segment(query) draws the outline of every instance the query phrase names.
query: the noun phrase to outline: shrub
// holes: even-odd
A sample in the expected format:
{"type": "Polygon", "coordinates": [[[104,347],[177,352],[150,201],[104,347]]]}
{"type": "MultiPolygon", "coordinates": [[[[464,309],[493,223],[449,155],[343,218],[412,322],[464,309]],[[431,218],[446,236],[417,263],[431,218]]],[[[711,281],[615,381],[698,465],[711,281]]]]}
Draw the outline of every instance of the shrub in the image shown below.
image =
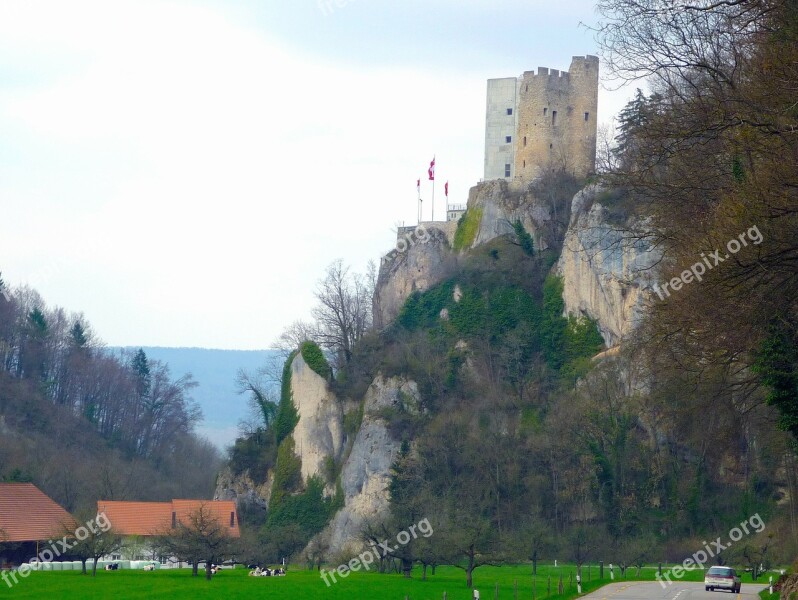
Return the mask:
{"type": "Polygon", "coordinates": [[[325,379],[329,379],[331,375],[331,369],[327,360],[319,346],[314,341],[304,341],[300,346],[300,352],[303,359],[311,369],[325,379]]]}
{"type": "Polygon", "coordinates": [[[472,246],[478,232],[482,217],[483,209],[474,207],[467,210],[459,219],[457,229],[455,234],[453,248],[457,251],[470,248],[472,246]]]}
{"type": "Polygon", "coordinates": [[[283,368],[281,387],[281,396],[276,417],[273,426],[277,445],[280,445],[283,440],[291,433],[299,420],[299,416],[293,403],[291,389],[291,367],[293,360],[298,352],[294,351],[288,357],[283,368]]]}
{"type": "Polygon", "coordinates": [[[302,486],[301,467],[301,459],[295,455],[295,444],[293,438],[287,437],[280,445],[278,450],[270,503],[271,510],[276,509],[289,493],[297,490],[302,486]]]}
{"type": "Polygon", "coordinates": [[[517,219],[512,225],[519,243],[524,253],[530,256],[534,256],[534,241],[531,235],[525,229],[522,222],[517,219]]]}

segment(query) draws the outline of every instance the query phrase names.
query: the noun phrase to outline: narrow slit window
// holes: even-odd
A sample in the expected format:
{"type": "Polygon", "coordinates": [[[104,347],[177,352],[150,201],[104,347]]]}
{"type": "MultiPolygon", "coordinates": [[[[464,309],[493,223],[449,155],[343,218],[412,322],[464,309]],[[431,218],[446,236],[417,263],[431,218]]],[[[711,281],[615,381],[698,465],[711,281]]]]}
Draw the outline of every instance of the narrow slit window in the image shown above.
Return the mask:
{"type": "Polygon", "coordinates": [[[552,112],[552,126],[556,126],[557,124],[557,112],[558,111],[554,110],[552,112]]]}
{"type": "Polygon", "coordinates": [[[526,147],[527,143],[527,138],[528,137],[524,136],[523,141],[523,146],[526,147]]]}
{"type": "Polygon", "coordinates": [[[584,120],[587,122],[589,119],[589,112],[585,112],[584,115],[584,120]]]}
{"type": "Polygon", "coordinates": [[[543,110],[543,115],[546,116],[547,114],[547,109],[548,111],[547,107],[544,107],[543,110]]]}
{"type": "Polygon", "coordinates": [[[511,165],[508,163],[506,163],[505,166],[505,177],[508,178],[511,176],[511,165]]]}

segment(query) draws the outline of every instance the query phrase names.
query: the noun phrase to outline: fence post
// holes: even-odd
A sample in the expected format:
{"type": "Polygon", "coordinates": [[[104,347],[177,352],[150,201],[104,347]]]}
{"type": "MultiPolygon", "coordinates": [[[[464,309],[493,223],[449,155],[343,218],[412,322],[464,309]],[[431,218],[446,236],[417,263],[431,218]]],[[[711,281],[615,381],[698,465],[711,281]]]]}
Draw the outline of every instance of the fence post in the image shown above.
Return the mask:
{"type": "Polygon", "coordinates": [[[447,593],[445,590],[443,593],[443,600],[447,600],[447,593]]]}
{"type": "Polygon", "coordinates": [[[547,597],[550,596],[551,590],[551,577],[549,574],[547,584],[547,597]]]}
{"type": "Polygon", "coordinates": [[[600,561],[599,566],[599,579],[602,580],[603,580],[604,574],[604,565],[603,561],[600,561]]]}
{"type": "Polygon", "coordinates": [[[496,582],[495,587],[494,600],[498,600],[499,594],[499,586],[498,582],[496,582]]]}
{"type": "Polygon", "coordinates": [[[561,572],[560,574],[558,586],[558,593],[560,594],[564,593],[564,592],[563,576],[561,572]]]}
{"type": "Polygon", "coordinates": [[[518,598],[518,584],[517,579],[514,579],[514,600],[517,600],[518,598]]]}

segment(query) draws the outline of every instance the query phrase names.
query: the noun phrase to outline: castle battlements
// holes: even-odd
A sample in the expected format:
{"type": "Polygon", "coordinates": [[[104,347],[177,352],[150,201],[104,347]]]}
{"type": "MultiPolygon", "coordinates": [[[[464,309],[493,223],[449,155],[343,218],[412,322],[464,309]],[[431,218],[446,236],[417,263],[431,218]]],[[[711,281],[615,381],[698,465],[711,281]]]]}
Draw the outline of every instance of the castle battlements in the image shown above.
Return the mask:
{"type": "Polygon", "coordinates": [[[599,58],[594,55],[573,56],[569,71],[540,67],[536,71],[526,71],[519,77],[488,80],[486,120],[485,165],[484,178],[531,181],[546,167],[562,168],[578,176],[584,176],[593,171],[595,166],[599,58]]]}

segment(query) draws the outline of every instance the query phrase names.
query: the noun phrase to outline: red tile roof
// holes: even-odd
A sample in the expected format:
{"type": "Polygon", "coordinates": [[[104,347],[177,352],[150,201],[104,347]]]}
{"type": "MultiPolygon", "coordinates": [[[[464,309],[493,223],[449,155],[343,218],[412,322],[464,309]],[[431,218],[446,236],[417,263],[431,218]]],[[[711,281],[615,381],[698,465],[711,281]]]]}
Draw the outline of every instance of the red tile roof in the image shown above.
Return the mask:
{"type": "Polygon", "coordinates": [[[73,530],[78,526],[70,514],[31,483],[0,483],[0,541],[17,542],[47,540],[64,535],[64,529],[73,530]]]}
{"type": "Polygon", "coordinates": [[[203,506],[211,512],[229,531],[231,537],[240,538],[240,531],[235,501],[177,500],[170,502],[144,502],[110,501],[101,500],[97,502],[98,513],[104,512],[114,532],[123,535],[150,536],[161,535],[171,529],[173,512],[177,521],[186,525],[189,516],[203,506]],[[234,524],[230,528],[231,516],[234,524]]]}

